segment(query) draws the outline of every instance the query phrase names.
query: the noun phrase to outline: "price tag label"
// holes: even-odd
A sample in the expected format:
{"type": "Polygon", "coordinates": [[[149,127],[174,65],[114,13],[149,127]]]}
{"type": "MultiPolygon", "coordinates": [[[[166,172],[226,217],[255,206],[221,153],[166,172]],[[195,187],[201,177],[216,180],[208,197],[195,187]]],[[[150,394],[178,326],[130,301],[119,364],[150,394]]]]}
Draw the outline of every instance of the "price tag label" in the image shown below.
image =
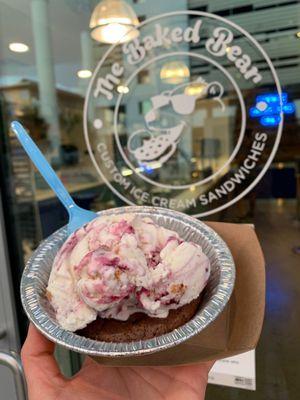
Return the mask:
{"type": "Polygon", "coordinates": [[[256,391],[255,359],[255,350],[251,350],[251,351],[235,356],[219,360],[215,363],[212,369],[209,374],[209,378],[208,382],[212,384],[220,385],[256,391]]]}

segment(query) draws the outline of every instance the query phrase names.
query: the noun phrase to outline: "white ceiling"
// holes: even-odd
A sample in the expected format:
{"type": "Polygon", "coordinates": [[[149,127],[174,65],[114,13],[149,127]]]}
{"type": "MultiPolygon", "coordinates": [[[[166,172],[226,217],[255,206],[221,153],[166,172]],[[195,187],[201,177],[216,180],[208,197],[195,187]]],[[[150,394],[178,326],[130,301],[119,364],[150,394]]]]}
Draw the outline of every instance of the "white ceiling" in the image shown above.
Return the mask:
{"type": "MultiPolygon", "coordinates": [[[[82,91],[87,82],[84,82],[77,77],[76,73],[81,67],[81,56],[80,33],[84,30],[88,30],[90,16],[93,9],[99,0],[48,0],[49,8],[49,21],[51,33],[53,56],[57,86],[64,87],[73,91],[82,91]]],[[[298,83],[300,78],[299,60],[290,60],[299,53],[300,40],[295,37],[296,30],[294,26],[300,24],[300,5],[290,5],[283,7],[274,7],[270,9],[248,13],[244,13],[228,17],[248,30],[260,41],[265,35],[269,41],[261,43],[273,60],[275,67],[287,62],[296,64],[285,68],[278,69],[278,73],[281,80],[284,84],[298,83]],[[270,29],[286,27],[290,27],[289,31],[264,34],[256,35],[256,32],[266,28],[270,29]],[[287,57],[287,60],[275,60],[279,57],[287,57]]],[[[33,0],[0,0],[0,85],[4,83],[12,83],[23,78],[36,80],[36,69],[31,17],[31,4],[33,0]],[[24,42],[30,46],[30,52],[21,54],[13,53],[8,49],[8,44],[13,41],[19,41],[24,42]]],[[[175,0],[149,0],[133,5],[139,15],[146,15],[146,11],[150,13],[153,9],[157,11],[162,3],[165,8],[173,9],[175,5],[175,0]],[[150,3],[156,6],[149,8],[150,3]]],[[[218,7],[224,8],[222,0],[207,1],[201,0],[195,0],[195,5],[207,4],[208,11],[214,11],[218,7]]],[[[247,0],[228,0],[231,5],[235,5],[248,2],[247,0]]],[[[268,3],[272,4],[285,2],[288,0],[264,0],[263,4],[268,3]]],[[[104,50],[98,46],[94,54],[95,60],[99,59],[100,53],[104,50]]],[[[262,1],[254,0],[249,2],[258,6],[262,1]]]]}
{"type": "MultiPolygon", "coordinates": [[[[81,31],[88,30],[89,20],[91,13],[96,1],[84,0],[49,0],[49,21],[51,34],[53,54],[57,84],[75,90],[78,88],[79,82],[75,72],[81,67],[81,59],[80,36],[81,31]]],[[[31,79],[36,79],[35,57],[31,16],[31,0],[0,0],[0,65],[2,80],[6,75],[6,81],[13,81],[18,77],[25,77],[31,79]],[[8,44],[15,41],[18,42],[24,42],[30,46],[30,52],[21,54],[13,53],[8,49],[8,44]]]]}

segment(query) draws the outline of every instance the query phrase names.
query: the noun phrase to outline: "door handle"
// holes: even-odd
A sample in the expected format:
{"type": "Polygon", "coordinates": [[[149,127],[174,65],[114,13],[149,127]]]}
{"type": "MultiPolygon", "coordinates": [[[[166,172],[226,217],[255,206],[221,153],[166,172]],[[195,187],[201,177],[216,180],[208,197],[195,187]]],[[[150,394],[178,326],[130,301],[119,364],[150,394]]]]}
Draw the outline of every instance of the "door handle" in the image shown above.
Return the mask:
{"type": "Polygon", "coordinates": [[[3,365],[7,367],[12,371],[14,379],[17,397],[17,400],[27,400],[27,390],[26,383],[20,358],[18,354],[13,352],[1,352],[0,350],[0,365],[3,365]]]}

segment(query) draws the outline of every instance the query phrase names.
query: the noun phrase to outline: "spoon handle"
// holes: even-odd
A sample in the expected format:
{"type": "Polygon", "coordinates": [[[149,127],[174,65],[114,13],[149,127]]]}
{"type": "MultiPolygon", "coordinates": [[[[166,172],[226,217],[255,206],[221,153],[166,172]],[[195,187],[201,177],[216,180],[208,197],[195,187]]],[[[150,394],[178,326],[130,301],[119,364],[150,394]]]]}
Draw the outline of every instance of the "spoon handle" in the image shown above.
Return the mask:
{"type": "Polygon", "coordinates": [[[41,152],[34,142],[27,133],[23,126],[19,122],[15,121],[11,123],[11,128],[16,135],[19,141],[30,158],[36,167],[49,185],[56,194],[69,213],[74,206],[75,208],[75,203],[60,180],[57,175],[41,152]]]}

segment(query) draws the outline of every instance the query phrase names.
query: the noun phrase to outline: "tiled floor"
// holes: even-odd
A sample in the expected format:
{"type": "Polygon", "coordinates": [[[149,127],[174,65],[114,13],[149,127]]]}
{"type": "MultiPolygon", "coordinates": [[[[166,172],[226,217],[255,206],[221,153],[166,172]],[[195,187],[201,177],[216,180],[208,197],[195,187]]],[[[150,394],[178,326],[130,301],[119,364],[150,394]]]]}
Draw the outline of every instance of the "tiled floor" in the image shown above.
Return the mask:
{"type": "Polygon", "coordinates": [[[244,400],[252,399],[259,400],[296,400],[300,398],[300,296],[300,255],[292,252],[293,246],[300,245],[300,223],[295,221],[295,203],[283,202],[284,203],[257,202],[254,220],[256,230],[264,252],[266,260],[267,292],[265,321],[261,338],[256,352],[257,392],[208,385],[206,400],[233,400],[237,399],[244,400]]]}

